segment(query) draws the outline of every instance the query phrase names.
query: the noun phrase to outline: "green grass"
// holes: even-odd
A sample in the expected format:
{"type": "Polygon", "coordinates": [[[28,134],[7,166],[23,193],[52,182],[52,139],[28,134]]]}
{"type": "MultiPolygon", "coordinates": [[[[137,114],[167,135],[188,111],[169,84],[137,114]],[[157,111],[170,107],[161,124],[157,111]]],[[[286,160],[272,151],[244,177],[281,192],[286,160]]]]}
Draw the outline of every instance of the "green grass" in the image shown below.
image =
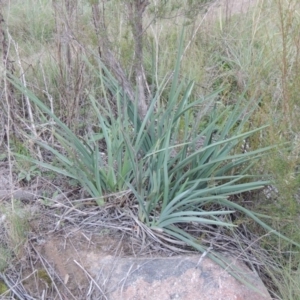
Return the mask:
{"type": "Polygon", "coordinates": [[[24,246],[27,239],[29,214],[27,210],[23,208],[21,204],[17,201],[13,200],[11,204],[3,203],[0,210],[2,221],[1,219],[2,232],[0,252],[0,272],[3,272],[10,264],[14,257],[21,259],[24,253],[24,246]]]}
{"type": "Polygon", "coordinates": [[[51,2],[44,0],[37,1],[33,0],[25,0],[23,1],[15,1],[7,6],[6,22],[8,23],[12,36],[20,43],[25,44],[29,47],[32,43],[36,44],[44,44],[50,42],[53,38],[55,26],[55,21],[51,15],[51,2]]]}

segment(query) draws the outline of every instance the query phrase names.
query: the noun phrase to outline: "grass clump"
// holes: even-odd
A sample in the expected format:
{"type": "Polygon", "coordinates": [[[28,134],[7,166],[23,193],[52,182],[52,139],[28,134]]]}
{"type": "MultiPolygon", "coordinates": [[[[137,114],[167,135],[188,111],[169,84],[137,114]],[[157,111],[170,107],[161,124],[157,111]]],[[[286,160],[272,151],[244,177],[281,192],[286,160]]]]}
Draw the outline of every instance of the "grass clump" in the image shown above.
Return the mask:
{"type": "Polygon", "coordinates": [[[27,233],[29,228],[28,225],[28,214],[25,209],[23,209],[17,201],[15,201],[12,208],[5,208],[4,212],[6,216],[4,222],[4,226],[6,234],[7,240],[8,249],[12,250],[15,256],[21,258],[24,253],[24,245],[27,239],[27,233]]]}
{"type": "Polygon", "coordinates": [[[39,1],[29,0],[23,1],[15,1],[9,5],[6,18],[8,24],[12,24],[10,32],[17,41],[26,44],[30,41],[30,43],[39,44],[51,42],[53,38],[54,33],[55,25],[54,19],[50,17],[52,13],[52,8],[51,2],[43,0],[39,1]]]}
{"type": "MultiPolygon", "coordinates": [[[[241,205],[229,200],[229,196],[235,195],[261,188],[270,182],[249,174],[249,169],[272,147],[260,148],[247,152],[237,151],[242,140],[263,129],[245,130],[245,124],[255,109],[254,100],[244,104],[245,99],[241,97],[236,103],[235,108],[229,107],[221,112],[214,108],[214,98],[218,95],[218,91],[209,96],[194,100],[190,99],[193,89],[193,81],[185,89],[185,83],[180,81],[179,74],[183,40],[182,38],[179,47],[177,62],[170,85],[166,103],[158,105],[162,91],[167,82],[163,82],[151,100],[146,115],[141,119],[136,105],[130,101],[116,80],[105,66],[101,64],[100,77],[103,99],[100,103],[93,95],[89,95],[92,107],[98,122],[98,132],[91,131],[85,140],[80,139],[46,106],[31,92],[15,80],[13,84],[56,123],[54,135],[58,145],[63,146],[63,152],[43,141],[34,139],[35,143],[53,154],[61,164],[57,165],[23,157],[41,166],[76,180],[100,206],[105,205],[106,195],[127,190],[131,196],[129,207],[138,207],[137,211],[133,210],[140,223],[151,231],[160,233],[165,239],[172,236],[174,243],[176,239],[204,253],[208,247],[197,240],[197,236],[183,229],[181,225],[191,223],[221,227],[235,227],[229,216],[237,211],[245,215],[266,230],[299,247],[299,245],[274,230],[260,219],[258,215],[241,205]],[[211,113],[204,129],[198,131],[203,121],[203,109],[211,113]],[[195,124],[190,126],[191,111],[196,115],[195,124]]],[[[220,256],[214,253],[209,256],[224,267],[227,265],[220,256]]]]}

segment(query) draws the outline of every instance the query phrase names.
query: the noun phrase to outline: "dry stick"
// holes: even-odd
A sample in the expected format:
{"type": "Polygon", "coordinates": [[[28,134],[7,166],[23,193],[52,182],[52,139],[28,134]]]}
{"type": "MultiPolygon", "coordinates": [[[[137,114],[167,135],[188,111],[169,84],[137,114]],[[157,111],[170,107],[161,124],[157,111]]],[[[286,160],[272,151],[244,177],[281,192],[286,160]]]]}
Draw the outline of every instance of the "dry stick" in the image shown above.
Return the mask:
{"type": "Polygon", "coordinates": [[[108,300],[108,299],[105,295],[105,294],[102,290],[101,288],[97,283],[92,277],[85,269],[85,268],[80,265],[76,260],[73,260],[75,263],[76,264],[79,266],[90,279],[99,290],[106,300],[108,300]]]}
{"type": "MultiPolygon", "coordinates": [[[[33,243],[30,242],[30,245],[34,251],[37,255],[39,259],[42,264],[44,269],[47,273],[47,274],[52,281],[52,283],[54,286],[55,290],[56,290],[58,295],[60,299],[61,300],[63,300],[61,293],[60,294],[59,290],[47,268],[45,262],[49,265],[51,265],[45,260],[44,262],[44,259],[40,254],[36,248],[34,247],[33,243]]],[[[72,297],[74,298],[72,299],[76,299],[69,289],[68,289],[66,285],[64,285],[64,286],[72,297]]],[[[57,275],[58,279],[60,280],[62,284],[64,284],[63,280],[57,275]]]]}
{"type": "Polygon", "coordinates": [[[255,41],[255,36],[258,31],[258,26],[261,22],[259,21],[263,18],[262,14],[263,10],[263,6],[261,5],[259,5],[259,1],[257,1],[257,3],[255,5],[255,12],[259,11],[258,12],[257,14],[253,14],[253,19],[254,29],[252,29],[252,34],[251,43],[249,48],[252,49],[255,41]],[[256,15],[256,20],[254,20],[254,18],[256,15]]]}
{"type": "MultiPolygon", "coordinates": [[[[282,71],[281,78],[283,102],[283,110],[285,121],[288,128],[290,113],[290,107],[289,103],[290,99],[289,81],[288,66],[288,54],[289,50],[287,48],[288,43],[289,27],[291,26],[288,12],[289,11],[285,12],[281,1],[277,1],[278,3],[279,15],[280,27],[280,31],[282,46],[282,53],[281,60],[282,58],[281,71],[282,71]]],[[[290,4],[289,2],[287,10],[291,9],[290,8],[290,4]]]]}
{"type": "Polygon", "coordinates": [[[133,268],[133,264],[132,263],[127,273],[123,279],[122,278],[123,283],[121,287],[120,295],[121,294],[122,296],[124,288],[127,278],[129,278],[129,277],[132,273],[136,271],[145,264],[145,262],[143,265],[139,267],[139,266],[134,270],[131,272],[132,268],[133,268]]]}
{"type": "Polygon", "coordinates": [[[130,21],[133,23],[132,30],[133,34],[135,51],[134,72],[135,72],[136,83],[138,91],[138,106],[140,115],[143,117],[147,114],[148,106],[146,100],[144,80],[145,76],[143,68],[143,15],[146,8],[149,4],[149,0],[129,2],[128,3],[130,21]]]}
{"type": "Polygon", "coordinates": [[[67,97],[64,97],[68,100],[64,105],[68,108],[67,119],[69,125],[73,124],[71,120],[76,120],[79,113],[79,107],[83,89],[84,79],[84,71],[85,65],[81,59],[80,61],[81,55],[82,47],[76,48],[73,42],[76,41],[76,34],[73,33],[73,29],[78,30],[78,20],[77,16],[78,12],[78,2],[73,0],[66,0],[64,6],[53,5],[55,12],[55,19],[57,35],[58,54],[58,58],[61,76],[63,76],[63,66],[66,66],[65,71],[65,79],[66,83],[62,92],[67,97]]]}
{"type": "MultiPolygon", "coordinates": [[[[7,75],[8,77],[7,73],[12,73],[13,67],[9,61],[8,56],[10,47],[10,43],[7,43],[6,33],[4,28],[5,26],[5,22],[2,14],[0,11],[0,28],[2,52],[3,53],[2,60],[4,68],[4,87],[5,97],[7,108],[7,123],[5,127],[6,134],[7,138],[8,156],[9,170],[9,188],[12,195],[13,180],[12,169],[12,162],[10,148],[10,140],[11,118],[11,105],[13,102],[12,84],[6,80],[7,75]]],[[[10,198],[13,200],[13,197],[10,198]]]]}
{"type": "Polygon", "coordinates": [[[147,261],[140,265],[137,265],[134,270],[132,270],[134,266],[134,263],[132,263],[129,269],[126,274],[122,279],[120,282],[120,283],[123,282],[121,288],[120,294],[122,295],[124,288],[125,285],[127,280],[129,277],[130,276],[134,273],[138,271],[145,265],[149,264],[152,261],[147,261]]]}
{"type": "Polygon", "coordinates": [[[186,243],[181,241],[170,238],[160,231],[160,229],[157,230],[151,229],[143,223],[139,221],[137,217],[131,212],[130,211],[129,215],[132,219],[143,232],[143,236],[145,236],[145,234],[149,237],[154,241],[173,251],[190,252],[187,250],[181,249],[175,246],[170,245],[172,244],[183,246],[187,244],[186,243]],[[165,240],[168,243],[164,243],[165,240]]]}
{"type": "Polygon", "coordinates": [[[104,20],[100,13],[99,4],[92,4],[93,21],[96,34],[98,38],[98,46],[99,56],[113,72],[118,82],[123,89],[125,93],[133,104],[138,99],[138,109],[140,117],[144,117],[147,111],[147,105],[143,81],[145,77],[141,62],[142,54],[142,36],[143,30],[141,20],[145,7],[148,5],[148,1],[143,0],[143,1],[134,4],[135,8],[131,7],[133,13],[134,29],[133,29],[135,44],[135,71],[136,83],[138,91],[138,97],[136,97],[132,85],[126,75],[124,69],[116,58],[111,49],[106,26],[105,25],[104,20]]]}
{"type": "MultiPolygon", "coordinates": [[[[112,265],[108,274],[104,274],[107,275],[106,278],[103,278],[103,277],[100,279],[100,273],[102,276],[104,272],[103,271],[103,265],[98,274],[96,279],[98,280],[102,280],[103,282],[103,286],[106,287],[107,287],[107,285],[112,276],[117,264],[118,264],[119,260],[118,261],[117,253],[119,249],[119,245],[118,244],[116,251],[115,249],[115,254],[113,258],[112,265]]],[[[108,290],[106,290],[107,295],[108,294],[111,293],[112,289],[108,290]]]]}
{"type": "MultiPolygon", "coordinates": [[[[7,276],[2,273],[0,273],[0,277],[11,292],[21,300],[34,300],[34,298],[28,295],[25,290],[22,284],[21,287],[18,283],[14,283],[11,279],[7,278],[7,276]]],[[[4,296],[4,294],[1,295],[4,296]]]]}
{"type": "Polygon", "coordinates": [[[95,30],[98,40],[98,48],[99,56],[113,72],[118,82],[123,89],[125,93],[129,98],[134,104],[135,95],[132,86],[125,73],[124,69],[116,58],[111,49],[103,19],[101,16],[99,8],[97,4],[93,4],[92,7],[93,21],[95,30]]]}
{"type": "MultiPolygon", "coordinates": [[[[25,74],[21,61],[19,53],[18,45],[11,36],[8,31],[9,40],[14,44],[14,46],[17,57],[17,62],[21,71],[21,81],[26,90],[27,88],[27,84],[25,74]]],[[[24,95],[27,107],[27,109],[31,125],[31,130],[36,140],[38,139],[38,136],[35,125],[33,115],[30,101],[28,96],[26,94],[24,95]]],[[[39,145],[38,147],[37,145],[38,158],[42,161],[42,156],[39,145]]],[[[33,148],[32,141],[31,143],[31,147],[33,148]]]]}
{"type": "Polygon", "coordinates": [[[72,74],[72,62],[73,64],[71,53],[71,48],[70,43],[71,39],[69,31],[70,27],[70,11],[71,7],[70,2],[71,1],[67,0],[65,2],[66,11],[65,16],[63,23],[62,35],[59,36],[61,47],[63,47],[63,61],[60,61],[60,65],[62,65],[64,60],[66,66],[65,70],[66,74],[65,73],[66,83],[65,87],[66,89],[66,105],[68,110],[67,117],[67,121],[70,127],[72,123],[73,122],[71,122],[73,114],[74,105],[70,105],[70,99],[73,95],[72,94],[72,84],[71,80],[72,74]]]}
{"type": "Polygon", "coordinates": [[[215,6],[216,2],[215,3],[209,6],[209,8],[205,14],[202,18],[195,30],[192,36],[184,50],[181,56],[180,61],[182,61],[182,60],[190,46],[201,26],[206,18],[208,14],[212,9],[215,6]]]}
{"type": "Polygon", "coordinates": [[[69,27],[70,29],[69,20],[69,15],[70,3],[67,1],[63,1],[64,5],[62,3],[60,6],[55,2],[53,1],[54,14],[56,29],[57,58],[58,60],[59,70],[62,83],[59,88],[60,92],[63,96],[61,99],[63,103],[63,107],[67,109],[66,114],[68,127],[71,123],[71,119],[72,109],[68,100],[72,98],[71,93],[71,82],[70,78],[71,70],[71,62],[72,64],[71,56],[71,52],[69,42],[70,42],[69,27]]]}
{"type": "MultiPolygon", "coordinates": [[[[275,230],[271,231],[270,231],[263,235],[259,237],[255,238],[255,240],[251,241],[251,243],[245,248],[244,249],[241,245],[241,250],[240,254],[239,254],[235,257],[235,261],[236,261],[241,257],[242,257],[243,253],[246,256],[248,256],[246,252],[250,249],[251,252],[251,247],[255,244],[257,243],[264,238],[271,235],[271,234],[276,231],[275,230]]],[[[228,265],[225,270],[228,268],[230,268],[230,265],[228,265]]],[[[238,239],[239,243],[241,242],[238,239]]],[[[250,261],[251,265],[253,264],[250,261]]],[[[247,261],[248,263],[250,262],[248,261],[247,261]]]]}
{"type": "MultiPolygon", "coordinates": [[[[45,90],[43,91],[47,96],[48,99],[50,103],[50,109],[52,114],[54,115],[53,97],[50,94],[48,88],[48,86],[44,70],[43,66],[40,62],[40,65],[43,77],[44,84],[45,86],[45,90]]],[[[53,118],[51,116],[50,120],[51,128],[51,137],[50,137],[52,145],[54,144],[54,126],[53,126],[55,123],[53,118]]]]}
{"type": "Polygon", "coordinates": [[[160,26],[160,29],[158,33],[157,25],[158,26],[156,22],[155,25],[156,29],[155,31],[152,25],[150,27],[153,33],[154,38],[155,42],[155,80],[157,88],[159,86],[158,73],[158,66],[159,48],[159,41],[162,30],[162,26],[160,26]]]}
{"type": "MultiPolygon", "coordinates": [[[[205,14],[196,28],[192,36],[184,50],[181,56],[180,61],[181,62],[187,51],[191,45],[192,41],[195,39],[196,35],[204,21],[209,13],[215,5],[216,5],[217,1],[214,1],[216,2],[211,5],[210,5],[208,10],[207,10],[205,14]]],[[[166,84],[172,79],[173,75],[174,72],[172,72],[167,81],[166,84]]],[[[155,39],[156,41],[156,36],[155,39]]]]}

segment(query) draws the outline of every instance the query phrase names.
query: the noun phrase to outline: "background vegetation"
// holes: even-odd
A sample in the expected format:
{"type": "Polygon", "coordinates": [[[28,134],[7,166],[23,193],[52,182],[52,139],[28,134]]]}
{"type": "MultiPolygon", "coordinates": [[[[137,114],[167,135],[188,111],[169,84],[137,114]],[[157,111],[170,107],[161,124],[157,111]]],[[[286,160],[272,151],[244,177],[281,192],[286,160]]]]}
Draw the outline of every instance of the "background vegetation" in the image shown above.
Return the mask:
{"type": "MultiPolygon", "coordinates": [[[[143,14],[142,47],[141,57],[137,56],[140,35],[134,18],[137,12],[136,1],[85,1],[7,0],[1,4],[2,66],[3,73],[1,102],[2,118],[1,146],[10,150],[0,158],[11,165],[11,189],[13,185],[13,174],[17,173],[20,181],[30,184],[31,180],[41,176],[53,176],[45,168],[68,176],[87,191],[86,197],[93,196],[99,205],[104,205],[107,194],[117,193],[129,189],[138,203],[136,214],[142,223],[155,230],[162,230],[194,247],[201,247],[176,224],[190,221],[213,225],[238,225],[259,238],[261,250],[272,255],[262,272],[274,296],[281,299],[299,299],[299,251],[286,237],[300,244],[299,201],[299,103],[300,7],[296,0],[246,1],[247,10],[241,13],[227,1],[222,11],[210,1],[150,1],[143,14]],[[258,213],[264,224],[263,228],[257,225],[250,211],[258,213]],[[144,97],[149,107],[146,112],[141,110],[138,101],[144,97]],[[209,197],[219,195],[216,189],[224,186],[219,198],[212,203],[209,197]],[[281,236],[269,235],[269,226],[280,232],[281,236]],[[205,137],[201,149],[196,145],[201,136],[205,137]],[[259,163],[249,166],[253,158],[258,158],[259,163]],[[207,159],[215,159],[212,170],[207,159]],[[266,185],[259,193],[251,190],[266,185]],[[205,165],[199,178],[199,164],[205,165]],[[204,202],[190,202],[199,196],[204,202]],[[100,174],[96,160],[105,171],[100,174]],[[150,188],[146,191],[140,188],[146,184],[150,188]],[[231,209],[241,211],[233,216],[231,209]],[[268,155],[260,155],[268,148],[268,155]],[[200,185],[209,179],[209,185],[200,185]],[[178,211],[184,213],[178,220],[178,211]],[[147,128],[151,135],[144,134],[147,128]],[[194,194],[185,193],[193,189],[194,194]],[[175,205],[178,210],[170,208],[175,205]]],[[[26,223],[26,218],[12,200],[10,209],[6,206],[0,211],[10,219],[7,229],[8,238],[4,246],[0,248],[0,271],[7,267],[3,262],[13,255],[19,257],[25,236],[18,230],[20,222],[26,223]]],[[[239,243],[237,233],[226,227],[232,237],[239,243]]],[[[203,251],[210,246],[204,245],[203,251]]]]}

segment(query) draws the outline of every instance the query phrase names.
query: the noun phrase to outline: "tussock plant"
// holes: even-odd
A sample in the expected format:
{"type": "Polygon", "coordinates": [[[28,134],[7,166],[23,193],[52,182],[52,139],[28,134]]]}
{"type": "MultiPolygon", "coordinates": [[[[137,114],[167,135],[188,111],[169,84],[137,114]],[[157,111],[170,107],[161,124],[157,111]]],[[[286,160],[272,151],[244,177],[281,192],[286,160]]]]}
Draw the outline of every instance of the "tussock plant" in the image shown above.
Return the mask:
{"type": "MultiPolygon", "coordinates": [[[[34,138],[35,143],[51,153],[60,162],[57,164],[23,157],[43,167],[77,180],[80,186],[101,206],[105,205],[105,194],[127,190],[131,193],[132,209],[141,224],[154,232],[164,236],[173,241],[178,240],[202,252],[207,252],[207,247],[203,245],[189,232],[184,230],[184,224],[199,224],[230,228],[235,226],[230,220],[230,214],[238,211],[255,221],[267,231],[272,232],[284,239],[289,240],[274,231],[259,218],[257,214],[230,200],[229,196],[261,188],[269,182],[259,176],[249,175],[249,170],[271,147],[242,152],[239,143],[265,127],[245,131],[245,125],[255,108],[255,99],[245,101],[242,94],[233,109],[218,110],[216,101],[219,91],[198,99],[192,99],[193,82],[187,84],[179,79],[182,43],[181,43],[176,65],[170,82],[165,79],[150,100],[146,115],[141,119],[138,110],[138,105],[129,99],[107,68],[100,61],[101,70],[97,72],[101,82],[101,96],[89,93],[89,98],[97,121],[96,130],[91,130],[84,139],[78,137],[30,91],[15,80],[11,80],[15,86],[30,99],[45,116],[55,122],[55,127],[50,129],[57,142],[56,146],[34,138]],[[169,92],[167,101],[162,104],[159,97],[167,86],[169,92]],[[206,125],[204,129],[202,123],[206,116],[206,125]]],[[[223,267],[228,266],[218,254],[208,254],[223,267]]]]}

